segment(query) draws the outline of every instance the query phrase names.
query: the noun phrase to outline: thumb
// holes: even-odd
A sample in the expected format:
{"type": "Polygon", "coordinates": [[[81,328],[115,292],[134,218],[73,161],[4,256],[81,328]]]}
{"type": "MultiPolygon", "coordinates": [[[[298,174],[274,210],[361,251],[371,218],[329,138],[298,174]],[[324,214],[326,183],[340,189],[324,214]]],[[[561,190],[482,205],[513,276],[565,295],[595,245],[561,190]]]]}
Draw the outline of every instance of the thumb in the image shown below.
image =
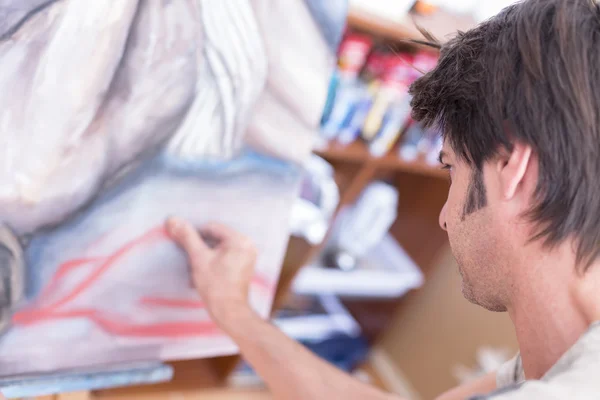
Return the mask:
{"type": "Polygon", "coordinates": [[[194,261],[195,262],[205,259],[208,254],[211,250],[203,241],[194,226],[193,226],[188,222],[179,218],[173,217],[167,220],[166,227],[167,232],[172,239],[185,251],[190,259],[190,262],[194,261]]]}

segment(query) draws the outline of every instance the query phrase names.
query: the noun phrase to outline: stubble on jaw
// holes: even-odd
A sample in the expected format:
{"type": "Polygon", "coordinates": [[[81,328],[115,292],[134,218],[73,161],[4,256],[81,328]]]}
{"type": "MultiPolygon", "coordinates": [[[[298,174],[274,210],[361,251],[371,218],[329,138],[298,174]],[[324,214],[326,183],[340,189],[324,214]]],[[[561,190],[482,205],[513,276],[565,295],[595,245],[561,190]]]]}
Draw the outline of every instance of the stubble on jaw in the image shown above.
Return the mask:
{"type": "Polygon", "coordinates": [[[482,307],[493,312],[506,312],[506,307],[502,299],[501,286],[503,278],[495,259],[496,255],[491,253],[496,245],[490,232],[486,232],[492,223],[481,209],[479,213],[471,212],[469,216],[460,222],[450,242],[451,249],[458,266],[458,272],[461,278],[461,290],[464,298],[471,303],[482,307]]]}

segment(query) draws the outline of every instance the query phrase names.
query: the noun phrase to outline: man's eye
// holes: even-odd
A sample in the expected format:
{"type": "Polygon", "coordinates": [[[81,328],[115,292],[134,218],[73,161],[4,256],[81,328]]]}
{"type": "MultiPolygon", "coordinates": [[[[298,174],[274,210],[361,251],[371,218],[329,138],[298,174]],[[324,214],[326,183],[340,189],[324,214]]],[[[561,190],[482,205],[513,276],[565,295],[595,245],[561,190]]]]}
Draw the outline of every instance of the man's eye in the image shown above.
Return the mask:
{"type": "Polygon", "coordinates": [[[452,180],[452,166],[447,164],[443,164],[441,168],[441,169],[449,171],[448,172],[448,178],[451,184],[452,180]]]}

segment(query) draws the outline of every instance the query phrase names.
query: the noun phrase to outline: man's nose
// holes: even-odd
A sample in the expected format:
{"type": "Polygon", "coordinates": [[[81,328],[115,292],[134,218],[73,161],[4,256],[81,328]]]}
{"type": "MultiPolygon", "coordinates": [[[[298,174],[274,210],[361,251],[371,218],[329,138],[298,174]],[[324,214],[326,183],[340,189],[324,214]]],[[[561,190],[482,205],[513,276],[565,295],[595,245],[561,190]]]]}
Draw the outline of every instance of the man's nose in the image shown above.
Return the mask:
{"type": "Polygon", "coordinates": [[[447,230],[446,225],[446,203],[445,203],[440,212],[439,217],[439,224],[441,228],[445,231],[447,230]]]}

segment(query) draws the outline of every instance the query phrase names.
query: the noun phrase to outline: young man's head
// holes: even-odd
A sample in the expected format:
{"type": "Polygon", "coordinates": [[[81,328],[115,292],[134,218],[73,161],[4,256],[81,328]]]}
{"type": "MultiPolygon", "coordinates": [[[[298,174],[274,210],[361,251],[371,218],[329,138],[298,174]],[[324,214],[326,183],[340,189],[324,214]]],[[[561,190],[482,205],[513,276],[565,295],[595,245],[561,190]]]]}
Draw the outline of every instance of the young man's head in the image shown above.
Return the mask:
{"type": "Polygon", "coordinates": [[[472,30],[460,34],[442,47],[440,60],[436,68],[415,82],[411,88],[414,119],[430,124],[438,124],[444,133],[444,149],[441,155],[442,164],[449,166],[452,182],[447,201],[440,215],[440,224],[447,230],[451,246],[463,277],[463,292],[468,299],[491,310],[502,311],[509,305],[511,297],[521,281],[529,276],[523,265],[538,263],[559,247],[572,249],[573,263],[568,267],[584,273],[600,254],[600,7],[592,0],[527,0],[506,9],[500,14],[472,30]]]}

